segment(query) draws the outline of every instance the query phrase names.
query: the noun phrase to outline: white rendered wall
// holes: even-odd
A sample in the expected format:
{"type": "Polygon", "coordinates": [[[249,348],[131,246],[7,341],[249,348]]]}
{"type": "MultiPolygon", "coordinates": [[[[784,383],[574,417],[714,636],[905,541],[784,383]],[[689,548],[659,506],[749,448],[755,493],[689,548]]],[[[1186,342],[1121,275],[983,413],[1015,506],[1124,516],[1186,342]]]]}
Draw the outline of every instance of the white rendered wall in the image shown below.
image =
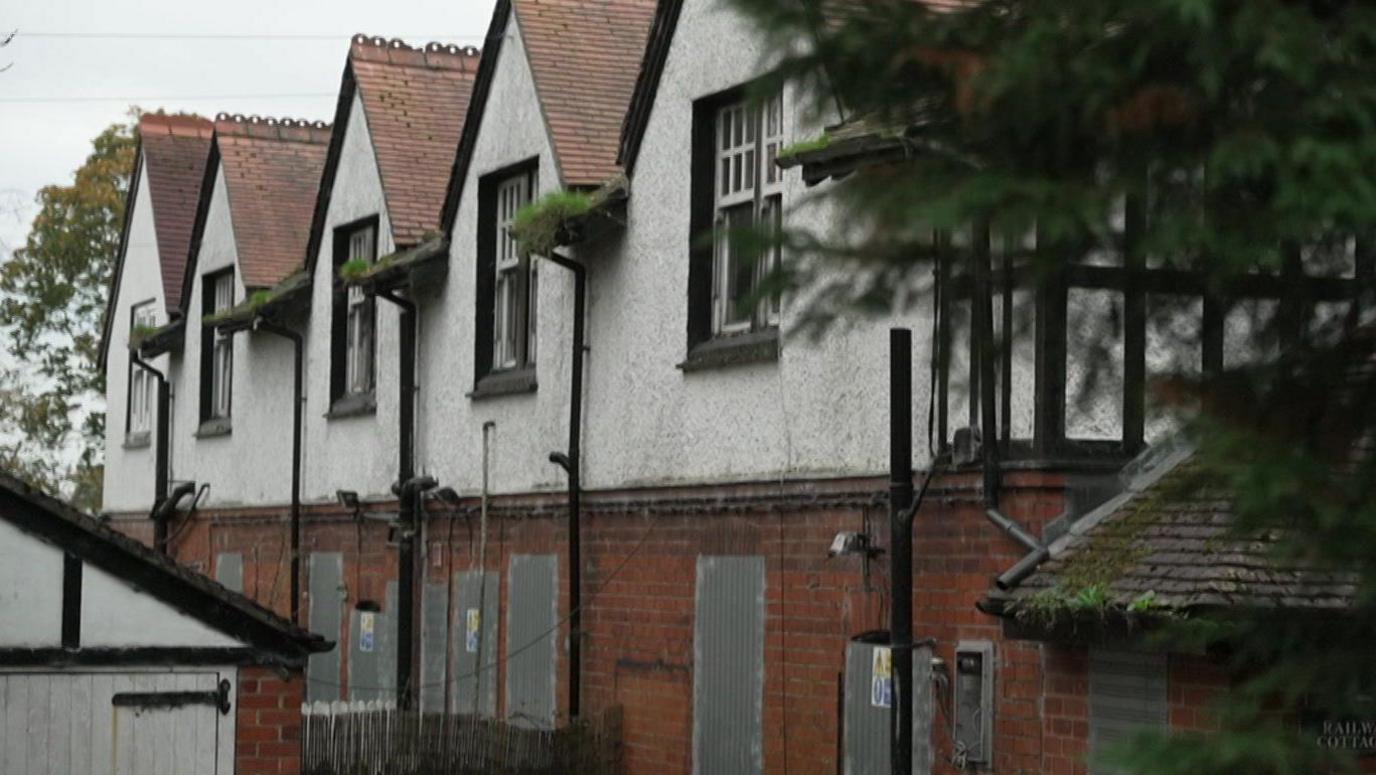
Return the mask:
{"type": "Polygon", "coordinates": [[[0,520],[0,648],[23,647],[53,647],[61,645],[61,633],[64,556],[62,551],[20,530],[7,522],[0,520]]]}
{"type": "Polygon", "coordinates": [[[190,296],[183,302],[187,312],[184,349],[176,373],[173,413],[171,480],[211,484],[200,507],[288,503],[290,487],[293,352],[290,341],[268,334],[243,332],[234,335],[231,404],[231,434],[202,438],[195,435],[200,423],[200,362],[203,276],[228,266],[235,266],[235,302],[246,298],[241,273],[237,267],[237,253],[223,168],[216,177],[198,256],[194,265],[190,296]]]}
{"type": "MultiPolygon", "coordinates": [[[[118,296],[113,304],[105,375],[106,383],[105,468],[102,508],[110,512],[148,511],[154,499],[154,468],[155,448],[151,445],[133,448],[125,448],[130,354],[128,348],[131,307],[142,302],[153,301],[159,325],[168,322],[148,178],[142,164],[128,229],[118,296]]],[[[151,360],[153,366],[166,374],[169,364],[167,355],[151,360]]],[[[149,437],[155,436],[157,412],[154,408],[149,437]]]]}
{"type": "Polygon", "coordinates": [[[382,257],[395,250],[376,160],[360,98],[355,95],[339,159],[313,276],[311,311],[307,341],[307,384],[304,498],[309,501],[334,501],[336,489],[354,490],[364,497],[390,498],[390,487],[398,471],[398,309],[386,300],[377,300],[375,376],[376,413],[327,419],[330,403],[330,367],[334,229],[369,216],[379,216],[377,256],[382,257]]]}
{"type": "Polygon", "coordinates": [[[448,276],[439,294],[422,297],[422,314],[418,468],[463,492],[478,492],[481,483],[482,429],[484,422],[496,423],[491,455],[491,485],[494,492],[519,492],[564,488],[564,475],[547,460],[548,452],[566,447],[568,406],[568,366],[573,282],[568,272],[542,260],[538,267],[536,374],[539,389],[529,393],[474,400],[465,395],[474,387],[474,341],[478,181],[491,172],[538,157],[538,194],[560,189],[561,185],[522,40],[513,15],[500,51],[486,108],[465,182],[452,240],[448,276]]]}
{"type": "MultiPolygon", "coordinates": [[[[141,591],[132,587],[120,579],[87,563],[82,570],[81,646],[86,648],[167,647],[241,647],[245,644],[214,629],[141,591]]],[[[61,587],[59,570],[58,592],[61,587]]],[[[60,615],[60,601],[57,607],[60,615]]]]}

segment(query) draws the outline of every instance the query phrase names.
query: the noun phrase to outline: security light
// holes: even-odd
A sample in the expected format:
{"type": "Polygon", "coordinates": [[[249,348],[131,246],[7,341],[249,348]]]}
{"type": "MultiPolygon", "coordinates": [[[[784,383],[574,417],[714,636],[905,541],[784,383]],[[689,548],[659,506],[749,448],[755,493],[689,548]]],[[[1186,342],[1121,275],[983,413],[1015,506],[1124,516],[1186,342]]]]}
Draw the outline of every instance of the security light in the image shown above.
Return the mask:
{"type": "Polygon", "coordinates": [[[452,487],[446,486],[436,490],[431,493],[432,497],[441,502],[452,507],[458,507],[461,502],[460,497],[452,487]]]}
{"type": "Polygon", "coordinates": [[[361,508],[361,504],[357,491],[337,490],[336,495],[337,499],[341,506],[352,511],[356,512],[361,508]]]}
{"type": "Polygon", "coordinates": [[[872,540],[868,534],[856,532],[838,532],[834,538],[828,551],[828,557],[851,555],[862,555],[868,558],[872,558],[883,553],[884,549],[872,546],[872,540]]]}

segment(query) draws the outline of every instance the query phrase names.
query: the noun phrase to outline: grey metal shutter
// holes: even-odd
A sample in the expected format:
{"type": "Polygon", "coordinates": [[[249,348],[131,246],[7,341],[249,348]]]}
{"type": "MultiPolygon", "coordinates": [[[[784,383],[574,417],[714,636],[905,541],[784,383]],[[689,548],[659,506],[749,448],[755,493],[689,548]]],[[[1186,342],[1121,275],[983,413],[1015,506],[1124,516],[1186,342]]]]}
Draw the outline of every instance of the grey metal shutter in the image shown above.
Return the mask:
{"type": "MultiPolygon", "coordinates": [[[[847,642],[844,684],[843,770],[846,775],[890,775],[892,770],[890,744],[891,708],[876,704],[872,695],[874,684],[873,666],[875,650],[884,646],[874,643],[852,640],[847,642]]],[[[913,774],[920,775],[930,774],[932,762],[931,731],[933,705],[931,673],[931,649],[926,646],[916,646],[913,651],[913,774]]]]}
{"type": "Polygon", "coordinates": [[[553,729],[556,710],[555,703],[557,646],[558,561],[555,555],[514,555],[510,565],[509,594],[506,716],[516,725],[536,728],[553,729]]]}
{"type": "Polygon", "coordinates": [[[243,577],[244,569],[242,553],[232,552],[234,553],[220,553],[216,555],[215,565],[216,569],[216,579],[221,585],[233,591],[242,593],[244,588],[243,583],[243,577]]]}
{"type": "MultiPolygon", "coordinates": [[[[308,617],[311,631],[337,643],[341,637],[343,598],[343,554],[315,552],[309,555],[308,617]]],[[[308,701],[331,701],[340,699],[340,649],[336,647],[325,653],[311,655],[308,662],[306,696],[308,701]]]]}
{"type": "Polygon", "coordinates": [[[457,584],[454,629],[452,709],[456,712],[491,717],[496,714],[496,692],[500,661],[498,653],[498,629],[501,574],[494,571],[469,570],[456,574],[457,584]]]}
{"type": "Polygon", "coordinates": [[[1090,775],[1116,775],[1118,771],[1095,760],[1115,744],[1127,739],[1140,730],[1152,728],[1165,728],[1168,724],[1167,683],[1167,661],[1165,655],[1095,649],[1090,652],[1089,686],[1089,727],[1090,775]]]}
{"type": "Polygon", "coordinates": [[[700,556],[697,561],[695,631],[694,698],[694,751],[693,770],[696,775],[750,775],[763,772],[762,715],[766,572],[764,557],[700,556]]]}

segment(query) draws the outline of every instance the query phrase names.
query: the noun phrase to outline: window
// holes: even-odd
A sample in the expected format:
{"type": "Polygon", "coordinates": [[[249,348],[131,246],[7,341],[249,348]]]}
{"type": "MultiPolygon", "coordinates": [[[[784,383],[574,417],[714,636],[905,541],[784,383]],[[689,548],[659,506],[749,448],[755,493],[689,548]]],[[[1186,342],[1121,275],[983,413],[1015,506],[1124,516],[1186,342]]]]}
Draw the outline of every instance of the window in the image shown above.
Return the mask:
{"type": "Polygon", "coordinates": [[[373,295],[356,286],[347,286],[338,279],[338,268],[348,262],[372,263],[376,260],[378,218],[373,217],[339,228],[335,234],[335,288],[332,317],[331,388],[332,402],[350,399],[369,402],[375,387],[375,355],[376,303],[373,295]]]}
{"type": "MultiPolygon", "coordinates": [[[[145,438],[151,429],[153,413],[156,405],[156,384],[152,374],[140,366],[130,362],[129,390],[126,421],[126,434],[133,439],[145,438]]],[[[135,332],[152,330],[158,324],[154,300],[132,306],[130,318],[131,339],[135,332]]]]}
{"type": "Polygon", "coordinates": [[[493,370],[514,368],[534,361],[534,326],[530,325],[535,309],[535,296],[537,288],[535,266],[529,255],[522,252],[512,230],[517,211],[531,200],[532,175],[519,174],[499,183],[497,190],[497,210],[495,226],[496,255],[495,260],[495,290],[493,320],[493,370]]]}
{"type": "Polygon", "coordinates": [[[712,279],[712,335],[729,335],[778,325],[778,299],[765,299],[752,309],[747,306],[748,301],[757,291],[760,283],[778,264],[778,249],[762,256],[736,243],[730,235],[754,227],[774,232],[781,223],[782,175],[774,162],[782,145],[784,132],[782,96],[776,95],[763,104],[736,102],[719,108],[716,113],[716,152],[714,196],[714,257],[712,279]]]}
{"type": "Polygon", "coordinates": [[[477,300],[476,374],[480,383],[490,375],[504,374],[507,388],[530,390],[534,384],[528,378],[536,357],[536,300],[538,293],[538,270],[534,257],[522,251],[512,231],[517,212],[533,199],[536,188],[536,163],[532,160],[485,177],[480,183],[477,300]],[[513,382],[509,379],[513,374],[527,377],[513,382]]]}
{"type": "MultiPolygon", "coordinates": [[[[201,370],[202,374],[201,416],[203,423],[214,421],[225,421],[230,417],[232,384],[232,339],[230,334],[214,328],[202,326],[201,370]]],[[[234,305],[234,276],[232,268],[203,276],[203,315],[211,315],[228,309],[234,305]]]]}
{"type": "Polygon", "coordinates": [[[738,90],[702,100],[694,106],[692,233],[690,268],[689,351],[709,340],[777,329],[781,305],[778,296],[757,299],[762,281],[779,266],[780,257],[777,246],[762,254],[753,241],[734,238],[743,232],[777,233],[782,223],[783,175],[774,162],[786,139],[786,123],[782,93],[760,102],[748,99],[738,90]]]}

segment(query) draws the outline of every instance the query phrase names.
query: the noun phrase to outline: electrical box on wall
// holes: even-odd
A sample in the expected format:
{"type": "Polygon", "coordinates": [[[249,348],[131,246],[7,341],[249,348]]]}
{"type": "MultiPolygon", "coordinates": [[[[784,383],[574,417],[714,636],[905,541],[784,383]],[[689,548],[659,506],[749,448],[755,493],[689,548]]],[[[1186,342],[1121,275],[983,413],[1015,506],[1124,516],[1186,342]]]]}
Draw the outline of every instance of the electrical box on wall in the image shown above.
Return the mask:
{"type": "Polygon", "coordinates": [[[952,735],[959,755],[967,765],[987,765],[992,762],[994,648],[990,641],[960,641],[956,648],[954,673],[952,685],[954,729],[952,735]]]}

